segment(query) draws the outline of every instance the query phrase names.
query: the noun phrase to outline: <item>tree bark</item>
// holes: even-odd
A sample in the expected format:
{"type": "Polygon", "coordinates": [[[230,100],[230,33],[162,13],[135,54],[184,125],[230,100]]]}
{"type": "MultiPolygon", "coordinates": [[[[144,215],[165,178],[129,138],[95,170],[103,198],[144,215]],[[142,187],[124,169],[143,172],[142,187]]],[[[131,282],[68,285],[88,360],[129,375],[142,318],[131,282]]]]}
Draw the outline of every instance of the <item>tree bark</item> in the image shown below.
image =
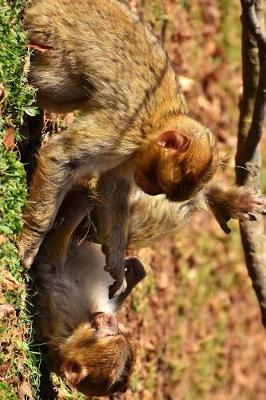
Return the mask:
{"type": "MultiPolygon", "coordinates": [[[[263,133],[265,120],[266,98],[266,33],[262,31],[264,27],[263,0],[241,0],[242,10],[242,52],[243,74],[243,96],[240,102],[240,115],[238,131],[238,144],[236,156],[236,181],[238,185],[244,185],[258,192],[260,191],[260,181],[261,159],[259,148],[259,144],[263,133]]],[[[242,242],[245,255],[246,263],[250,277],[260,305],[263,325],[266,327],[266,237],[264,231],[264,222],[262,217],[258,217],[257,222],[245,221],[240,223],[240,229],[242,242]]]]}

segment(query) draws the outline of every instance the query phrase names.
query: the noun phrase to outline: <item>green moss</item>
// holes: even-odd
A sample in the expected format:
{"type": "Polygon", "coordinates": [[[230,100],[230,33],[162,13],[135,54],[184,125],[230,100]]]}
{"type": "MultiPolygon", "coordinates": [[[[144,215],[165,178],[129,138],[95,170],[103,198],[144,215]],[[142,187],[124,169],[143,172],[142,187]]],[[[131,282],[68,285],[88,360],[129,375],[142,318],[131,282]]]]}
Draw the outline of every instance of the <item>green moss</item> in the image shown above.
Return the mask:
{"type": "Polygon", "coordinates": [[[266,192],[266,169],[264,168],[263,167],[261,174],[262,190],[262,191],[265,196],[266,192]]]}
{"type": "Polygon", "coordinates": [[[140,283],[136,286],[132,295],[132,299],[131,308],[133,312],[138,313],[143,313],[146,307],[147,307],[147,303],[148,295],[154,292],[155,287],[152,272],[149,272],[149,273],[141,283],[140,283]]]}
{"type": "Polygon", "coordinates": [[[10,400],[17,400],[17,397],[12,388],[8,385],[3,382],[0,382],[0,397],[1,399],[10,400]]]}
{"type": "Polygon", "coordinates": [[[235,22],[239,20],[241,12],[240,2],[235,2],[232,5],[232,0],[219,0],[218,4],[221,11],[221,27],[220,34],[218,37],[218,41],[224,51],[227,58],[228,63],[232,69],[239,69],[240,65],[241,55],[241,24],[235,22]]]}
{"type": "MultiPolygon", "coordinates": [[[[54,374],[52,374],[52,381],[55,386],[60,392],[60,394],[64,400],[85,400],[85,396],[75,390],[69,390],[63,381],[63,380],[54,374]]],[[[98,399],[93,397],[91,400],[96,400],[98,399]]]]}
{"type": "MultiPolygon", "coordinates": [[[[172,354],[176,355],[169,363],[172,383],[178,384],[184,379],[188,379],[190,383],[184,400],[208,399],[209,394],[221,391],[223,387],[228,385],[228,360],[224,356],[224,349],[229,331],[228,311],[230,306],[229,294],[241,286],[244,291],[242,272],[237,268],[228,269],[227,263],[217,265],[216,257],[219,240],[224,250],[225,261],[228,253],[234,249],[234,263],[239,262],[241,256],[239,235],[237,225],[233,224],[231,237],[218,237],[211,241],[208,233],[201,233],[196,244],[196,252],[195,267],[191,267],[190,261],[182,263],[180,271],[180,284],[176,303],[178,314],[176,325],[176,331],[171,340],[172,354]],[[191,332],[190,345],[185,358],[179,349],[187,348],[188,344],[187,332],[191,332]]],[[[235,329],[244,329],[240,324],[235,329]]]]}
{"type": "Polygon", "coordinates": [[[26,309],[26,297],[25,280],[22,273],[23,269],[14,243],[16,234],[22,229],[22,210],[25,202],[27,190],[24,169],[18,158],[18,153],[4,147],[8,127],[12,132],[15,146],[20,137],[19,128],[25,114],[33,115],[37,109],[33,106],[34,98],[34,90],[27,83],[26,72],[29,55],[26,46],[26,36],[21,27],[20,16],[24,2],[20,0],[9,1],[0,0],[0,34],[1,38],[0,51],[0,86],[1,90],[0,109],[1,116],[0,129],[0,243],[0,287],[4,280],[6,275],[11,274],[20,287],[15,290],[3,290],[3,301],[12,305],[16,311],[11,317],[7,316],[2,322],[1,329],[2,333],[1,338],[3,347],[8,346],[0,355],[0,363],[8,366],[8,383],[3,379],[0,385],[0,399],[17,399],[21,381],[26,382],[30,381],[34,398],[39,383],[38,356],[29,350],[32,329],[31,322],[26,309]]]}

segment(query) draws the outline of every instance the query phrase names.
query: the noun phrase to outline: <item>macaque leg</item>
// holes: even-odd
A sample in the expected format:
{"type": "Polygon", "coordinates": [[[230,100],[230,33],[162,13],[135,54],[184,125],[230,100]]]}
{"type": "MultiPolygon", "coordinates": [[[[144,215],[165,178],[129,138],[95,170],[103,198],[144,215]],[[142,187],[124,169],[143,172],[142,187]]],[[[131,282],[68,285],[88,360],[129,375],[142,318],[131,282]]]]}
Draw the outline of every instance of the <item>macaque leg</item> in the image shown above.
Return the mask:
{"type": "Polygon", "coordinates": [[[80,223],[84,218],[88,216],[90,209],[89,198],[87,189],[83,187],[75,187],[66,195],[60,208],[53,228],[48,232],[40,249],[39,254],[43,261],[57,265],[65,265],[69,247],[73,234],[80,223]]]}

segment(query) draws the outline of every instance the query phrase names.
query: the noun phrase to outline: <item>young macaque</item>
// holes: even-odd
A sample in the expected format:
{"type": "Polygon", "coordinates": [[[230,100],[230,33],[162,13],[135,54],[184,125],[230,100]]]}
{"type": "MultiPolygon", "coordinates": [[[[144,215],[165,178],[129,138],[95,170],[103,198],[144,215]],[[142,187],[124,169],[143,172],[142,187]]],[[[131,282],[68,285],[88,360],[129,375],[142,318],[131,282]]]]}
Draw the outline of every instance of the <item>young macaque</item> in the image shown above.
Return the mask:
{"type": "Polygon", "coordinates": [[[29,201],[24,214],[25,222],[19,245],[19,250],[26,266],[30,265],[46,233],[51,227],[58,209],[66,193],[77,179],[88,173],[102,176],[105,182],[101,200],[108,205],[104,221],[106,228],[103,243],[106,255],[106,268],[116,280],[114,293],[121,287],[124,281],[124,251],[126,246],[129,222],[129,197],[134,193],[135,184],[149,195],[165,194],[172,201],[183,201],[194,196],[215,173],[217,166],[217,156],[212,132],[188,116],[187,108],[171,63],[156,38],[124,2],[113,0],[34,0],[29,3],[24,15],[24,26],[28,30],[29,46],[35,49],[32,56],[29,77],[31,83],[37,87],[37,100],[40,107],[55,112],[71,112],[79,109],[79,114],[66,132],[53,138],[40,151],[37,168],[32,182],[29,201]]]}
{"type": "Polygon", "coordinates": [[[33,265],[32,269],[35,293],[32,300],[36,309],[35,315],[40,340],[45,345],[51,370],[66,379],[67,383],[88,396],[101,396],[126,391],[135,360],[135,346],[131,339],[120,332],[116,319],[116,311],[136,284],[145,277],[144,268],[137,258],[130,258],[125,261],[127,287],[126,291],[113,299],[109,300],[109,286],[114,282],[108,272],[104,272],[105,258],[97,244],[85,242],[78,244],[75,238],[75,232],[79,224],[88,213],[88,199],[87,191],[83,188],[76,188],[67,195],[61,207],[55,224],[45,238],[33,265]]]}

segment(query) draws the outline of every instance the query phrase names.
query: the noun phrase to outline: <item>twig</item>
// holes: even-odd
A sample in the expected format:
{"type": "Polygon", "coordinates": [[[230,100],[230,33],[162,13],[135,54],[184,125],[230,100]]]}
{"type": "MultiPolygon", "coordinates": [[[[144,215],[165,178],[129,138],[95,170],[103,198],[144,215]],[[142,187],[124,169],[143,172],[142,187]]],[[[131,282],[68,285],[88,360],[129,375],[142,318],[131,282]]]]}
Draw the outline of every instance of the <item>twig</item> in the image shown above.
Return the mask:
{"type": "MultiPolygon", "coordinates": [[[[263,31],[263,15],[262,0],[241,0],[242,10],[242,48],[243,70],[243,97],[240,104],[240,114],[238,134],[238,147],[236,157],[236,164],[245,168],[243,169],[236,169],[236,180],[239,185],[245,185],[257,191],[260,191],[260,175],[261,163],[260,154],[258,147],[263,133],[266,110],[266,32],[263,31]]],[[[259,217],[257,222],[252,222],[248,221],[240,222],[240,227],[242,242],[245,254],[246,264],[261,308],[263,325],[266,327],[266,239],[264,233],[264,225],[262,217],[259,217]]]]}

